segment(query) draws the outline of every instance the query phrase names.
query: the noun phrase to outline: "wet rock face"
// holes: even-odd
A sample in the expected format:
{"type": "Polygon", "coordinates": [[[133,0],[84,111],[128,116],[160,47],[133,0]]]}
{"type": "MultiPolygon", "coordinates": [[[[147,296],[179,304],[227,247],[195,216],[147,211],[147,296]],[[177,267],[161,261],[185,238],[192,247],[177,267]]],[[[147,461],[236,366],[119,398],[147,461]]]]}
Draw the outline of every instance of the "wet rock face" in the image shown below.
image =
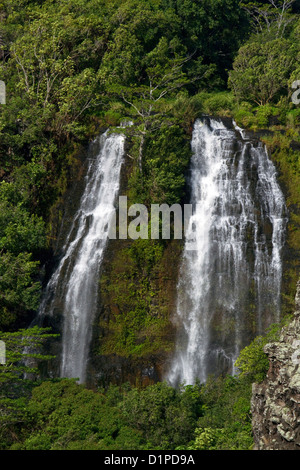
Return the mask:
{"type": "Polygon", "coordinates": [[[296,302],[296,308],[293,321],[286,327],[282,330],[279,342],[268,344],[265,347],[265,351],[269,358],[270,366],[266,380],[260,384],[253,384],[252,397],[252,425],[254,437],[255,450],[300,450],[300,280],[297,287],[296,302]]]}

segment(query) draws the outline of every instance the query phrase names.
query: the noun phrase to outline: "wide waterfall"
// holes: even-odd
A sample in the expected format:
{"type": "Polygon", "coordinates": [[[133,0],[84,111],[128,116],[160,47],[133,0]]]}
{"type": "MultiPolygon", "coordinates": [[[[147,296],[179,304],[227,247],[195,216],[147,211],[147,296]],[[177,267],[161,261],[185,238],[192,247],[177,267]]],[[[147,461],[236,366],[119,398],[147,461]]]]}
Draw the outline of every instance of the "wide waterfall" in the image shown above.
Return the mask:
{"type": "Polygon", "coordinates": [[[209,375],[223,372],[235,373],[234,363],[240,351],[255,335],[263,333],[268,326],[280,319],[280,298],[282,271],[282,251],[285,239],[287,216],[284,198],[276,179],[276,170],[261,142],[251,139],[235,125],[226,127],[222,121],[207,118],[195,122],[192,141],[192,158],[189,178],[190,198],[194,209],[187,230],[178,286],[177,311],[175,317],[178,333],[176,351],[166,379],[173,385],[180,383],[193,384],[197,379],[204,383],[209,375]]]}
{"type": "Polygon", "coordinates": [[[124,150],[124,135],[116,133],[111,134],[107,131],[93,142],[89,154],[90,159],[84,189],[79,208],[76,214],[64,245],[62,258],[56,270],[48,283],[39,314],[40,316],[53,315],[54,309],[63,320],[61,370],[60,377],[78,378],[80,383],[86,380],[86,368],[92,331],[92,327],[97,301],[97,288],[99,281],[99,274],[111,224],[115,215],[114,203],[119,190],[120,172],[123,160],[124,150]]]}

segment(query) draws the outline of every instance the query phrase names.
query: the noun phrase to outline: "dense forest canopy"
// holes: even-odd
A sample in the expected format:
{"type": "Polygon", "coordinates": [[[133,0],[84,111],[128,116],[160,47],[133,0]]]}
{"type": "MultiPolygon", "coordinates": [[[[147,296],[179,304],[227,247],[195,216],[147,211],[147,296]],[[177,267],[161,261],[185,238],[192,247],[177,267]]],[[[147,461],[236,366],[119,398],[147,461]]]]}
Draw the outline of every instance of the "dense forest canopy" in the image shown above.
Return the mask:
{"type": "MultiPolygon", "coordinates": [[[[20,329],[22,337],[36,315],[41,297],[43,265],[53,254],[53,210],[71,183],[77,170],[76,152],[102,129],[119,125],[123,119],[134,121],[134,127],[127,131],[132,143],[134,166],[129,183],[131,201],[146,203],[178,203],[184,198],[185,173],[190,157],[189,140],[192,123],[202,113],[233,117],[242,127],[257,129],[270,127],[274,123],[279,132],[268,143],[273,150],[293,211],[289,242],[294,250],[299,250],[300,198],[298,192],[300,179],[299,138],[300,107],[291,100],[294,82],[300,79],[300,7],[298,1],[288,0],[241,1],[234,0],[1,0],[0,5],[0,79],[6,83],[6,105],[0,105],[0,335],[14,351],[5,369],[0,369],[1,448],[30,449],[82,448],[87,449],[215,449],[243,449],[251,447],[250,404],[251,381],[262,379],[267,367],[262,349],[265,339],[260,338],[242,354],[240,362],[243,373],[239,378],[229,378],[176,391],[164,384],[157,384],[143,390],[127,388],[93,392],[68,381],[30,381],[22,388],[17,380],[25,371],[18,367],[21,351],[16,351],[14,337],[20,329]]],[[[141,268],[143,282],[161,257],[164,246],[152,244],[146,247],[138,242],[131,247],[134,274],[141,268]]],[[[50,332],[33,330],[26,345],[40,346],[49,338],[50,332]]],[[[126,318],[131,329],[129,336],[142,327],[138,321],[126,318]]],[[[47,360],[47,353],[41,351],[34,359],[47,360]]],[[[119,346],[132,353],[131,344],[124,342],[119,346]]],[[[140,323],[150,320],[143,312],[140,323]]],[[[273,329],[268,338],[277,337],[273,329]]]]}

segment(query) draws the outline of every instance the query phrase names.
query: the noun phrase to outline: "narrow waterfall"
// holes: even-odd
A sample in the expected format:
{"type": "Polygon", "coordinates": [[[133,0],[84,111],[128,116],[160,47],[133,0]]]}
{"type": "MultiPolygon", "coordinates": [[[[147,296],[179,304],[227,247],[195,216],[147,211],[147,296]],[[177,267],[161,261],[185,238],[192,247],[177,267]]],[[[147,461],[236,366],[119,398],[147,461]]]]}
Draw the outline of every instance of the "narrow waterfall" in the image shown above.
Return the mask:
{"type": "Polygon", "coordinates": [[[175,320],[178,331],[177,348],[166,379],[174,386],[180,383],[193,384],[197,379],[204,383],[208,375],[223,372],[234,373],[234,363],[240,351],[257,334],[261,334],[270,324],[280,320],[280,296],[282,272],[282,249],[284,244],[287,213],[284,198],[276,179],[276,170],[261,142],[250,139],[235,125],[228,129],[221,121],[206,118],[195,122],[191,146],[193,153],[189,177],[190,197],[194,210],[187,231],[178,286],[177,310],[175,320]]]}
{"type": "Polygon", "coordinates": [[[124,150],[124,136],[117,133],[110,135],[108,131],[93,142],[88,156],[91,157],[85,183],[85,187],[78,211],[75,216],[63,249],[63,257],[48,284],[40,310],[39,316],[58,314],[63,318],[61,370],[61,377],[78,378],[80,383],[86,380],[86,368],[92,331],[92,327],[97,301],[97,288],[99,281],[99,274],[110,227],[115,213],[114,203],[119,190],[120,172],[123,160],[124,150]]]}

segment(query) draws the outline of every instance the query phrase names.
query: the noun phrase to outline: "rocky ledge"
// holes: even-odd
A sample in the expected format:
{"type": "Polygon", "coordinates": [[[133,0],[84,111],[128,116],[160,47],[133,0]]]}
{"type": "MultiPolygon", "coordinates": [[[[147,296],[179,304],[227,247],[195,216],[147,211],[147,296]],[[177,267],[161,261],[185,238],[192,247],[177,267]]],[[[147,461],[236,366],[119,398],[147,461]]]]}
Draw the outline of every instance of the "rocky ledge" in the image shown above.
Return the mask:
{"type": "Polygon", "coordinates": [[[252,426],[254,437],[254,450],[300,450],[300,280],[297,285],[296,302],[296,307],[293,320],[287,327],[283,328],[278,342],[267,344],[264,350],[268,356],[270,363],[270,367],[266,379],[261,384],[253,384],[252,395],[252,426]]]}

